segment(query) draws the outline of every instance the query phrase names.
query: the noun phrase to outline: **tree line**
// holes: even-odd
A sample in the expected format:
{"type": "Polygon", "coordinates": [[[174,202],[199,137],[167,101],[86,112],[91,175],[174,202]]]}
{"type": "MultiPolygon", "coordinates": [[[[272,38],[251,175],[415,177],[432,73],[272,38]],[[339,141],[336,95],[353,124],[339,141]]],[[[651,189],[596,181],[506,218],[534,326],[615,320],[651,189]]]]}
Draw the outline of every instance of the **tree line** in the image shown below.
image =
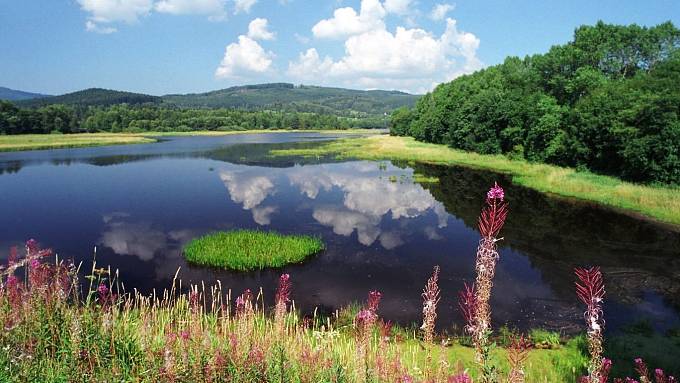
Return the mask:
{"type": "Polygon", "coordinates": [[[386,128],[388,121],[384,117],[353,118],[322,114],[299,112],[259,111],[248,111],[229,109],[189,109],[171,108],[154,105],[135,105],[123,104],[108,106],[96,106],[82,107],[59,104],[45,106],[37,109],[21,108],[7,101],[0,101],[0,134],[25,134],[103,132],[185,131],[208,130],[286,129],[338,129],[361,128],[386,128]]]}
{"type": "Polygon", "coordinates": [[[455,148],[487,154],[506,154],[510,157],[586,169],[636,182],[672,184],[680,185],[680,31],[670,22],[651,27],[610,25],[599,21],[595,26],[581,26],[575,30],[573,41],[552,47],[547,53],[519,58],[510,56],[502,63],[440,85],[419,100],[413,109],[402,108],[391,114],[391,134],[412,136],[421,141],[446,144],[455,148]]]}

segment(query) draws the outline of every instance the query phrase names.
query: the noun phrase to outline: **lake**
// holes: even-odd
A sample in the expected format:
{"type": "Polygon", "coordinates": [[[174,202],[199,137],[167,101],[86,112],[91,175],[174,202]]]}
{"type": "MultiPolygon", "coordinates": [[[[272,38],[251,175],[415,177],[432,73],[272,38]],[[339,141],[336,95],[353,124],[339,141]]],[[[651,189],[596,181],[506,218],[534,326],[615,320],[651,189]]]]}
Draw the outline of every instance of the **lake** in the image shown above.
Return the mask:
{"type": "Polygon", "coordinates": [[[459,168],[400,163],[268,156],[269,149],[313,145],[336,135],[301,133],[246,134],[215,137],[173,137],[154,144],[0,153],[0,258],[5,262],[10,248],[32,237],[64,258],[82,262],[89,271],[95,247],[97,263],[118,269],[128,292],[135,288],[145,293],[169,287],[178,268],[183,284],[221,281],[223,288],[231,288],[235,295],[247,288],[254,290],[261,288],[270,302],[280,273],[290,273],[296,307],[306,313],[317,309],[327,314],[352,302],[364,300],[369,289],[383,292],[382,317],[403,324],[421,320],[421,291],[435,264],[441,267],[440,285],[442,292],[438,321],[441,329],[463,324],[457,308],[457,292],[474,278],[474,261],[478,238],[476,222],[486,191],[496,180],[505,187],[511,211],[500,242],[500,256],[491,305],[494,322],[524,329],[538,326],[570,332],[581,331],[583,309],[574,292],[573,266],[602,265],[607,291],[604,314],[610,331],[644,319],[660,330],[680,325],[680,231],[586,203],[547,196],[512,184],[506,177],[488,172],[459,168]],[[308,262],[279,270],[239,273],[189,265],[182,259],[181,248],[188,240],[211,231],[246,228],[321,235],[328,249],[308,262]]]}

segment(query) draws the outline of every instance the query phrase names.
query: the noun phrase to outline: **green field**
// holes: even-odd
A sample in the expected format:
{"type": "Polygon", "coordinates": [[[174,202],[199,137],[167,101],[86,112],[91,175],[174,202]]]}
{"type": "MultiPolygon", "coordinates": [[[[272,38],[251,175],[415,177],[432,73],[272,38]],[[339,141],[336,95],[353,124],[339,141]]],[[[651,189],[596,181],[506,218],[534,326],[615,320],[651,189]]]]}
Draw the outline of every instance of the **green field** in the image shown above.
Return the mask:
{"type": "Polygon", "coordinates": [[[235,230],[227,232],[217,232],[208,234],[190,241],[184,249],[184,255],[187,260],[192,263],[241,271],[247,271],[261,269],[270,267],[275,268],[294,263],[299,263],[324,249],[324,243],[318,238],[306,235],[284,235],[274,232],[270,232],[247,230],[235,230]]]}
{"type": "Polygon", "coordinates": [[[343,157],[376,160],[384,159],[410,161],[437,164],[462,166],[493,171],[511,175],[514,183],[545,193],[594,202],[635,215],[674,225],[680,225],[680,189],[671,187],[660,187],[640,185],[622,181],[616,178],[551,165],[532,163],[522,160],[513,160],[501,155],[485,155],[452,149],[444,145],[421,143],[412,138],[381,135],[370,137],[340,140],[321,144],[313,148],[297,149],[285,149],[272,151],[272,155],[295,155],[310,156],[333,155],[343,157]]]}

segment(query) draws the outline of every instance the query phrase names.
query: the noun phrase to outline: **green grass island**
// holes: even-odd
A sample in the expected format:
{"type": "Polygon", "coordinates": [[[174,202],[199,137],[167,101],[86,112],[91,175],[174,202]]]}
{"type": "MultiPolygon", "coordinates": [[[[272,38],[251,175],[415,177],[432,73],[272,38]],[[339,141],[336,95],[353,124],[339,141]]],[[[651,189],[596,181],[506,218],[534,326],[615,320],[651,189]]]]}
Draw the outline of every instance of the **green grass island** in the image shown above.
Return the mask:
{"type": "Polygon", "coordinates": [[[191,240],[184,248],[183,254],[188,262],[199,265],[217,267],[231,270],[242,271],[260,270],[266,268],[279,268],[291,264],[300,263],[325,249],[323,241],[317,237],[306,235],[294,235],[282,234],[271,231],[249,230],[240,229],[238,230],[213,232],[191,240]]]}

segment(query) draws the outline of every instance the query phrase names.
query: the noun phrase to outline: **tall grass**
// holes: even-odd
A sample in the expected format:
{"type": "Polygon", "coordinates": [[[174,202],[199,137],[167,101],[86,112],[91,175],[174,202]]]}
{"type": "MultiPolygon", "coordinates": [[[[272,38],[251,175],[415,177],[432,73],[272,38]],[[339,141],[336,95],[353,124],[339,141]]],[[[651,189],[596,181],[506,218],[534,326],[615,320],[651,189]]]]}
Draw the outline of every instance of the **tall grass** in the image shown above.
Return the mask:
{"type": "Polygon", "coordinates": [[[192,240],[184,247],[184,256],[190,262],[201,265],[219,267],[241,271],[247,271],[272,267],[281,267],[289,264],[302,262],[308,257],[323,250],[325,245],[320,238],[306,235],[285,235],[270,231],[269,232],[254,230],[235,230],[226,232],[215,232],[192,240]]]}

